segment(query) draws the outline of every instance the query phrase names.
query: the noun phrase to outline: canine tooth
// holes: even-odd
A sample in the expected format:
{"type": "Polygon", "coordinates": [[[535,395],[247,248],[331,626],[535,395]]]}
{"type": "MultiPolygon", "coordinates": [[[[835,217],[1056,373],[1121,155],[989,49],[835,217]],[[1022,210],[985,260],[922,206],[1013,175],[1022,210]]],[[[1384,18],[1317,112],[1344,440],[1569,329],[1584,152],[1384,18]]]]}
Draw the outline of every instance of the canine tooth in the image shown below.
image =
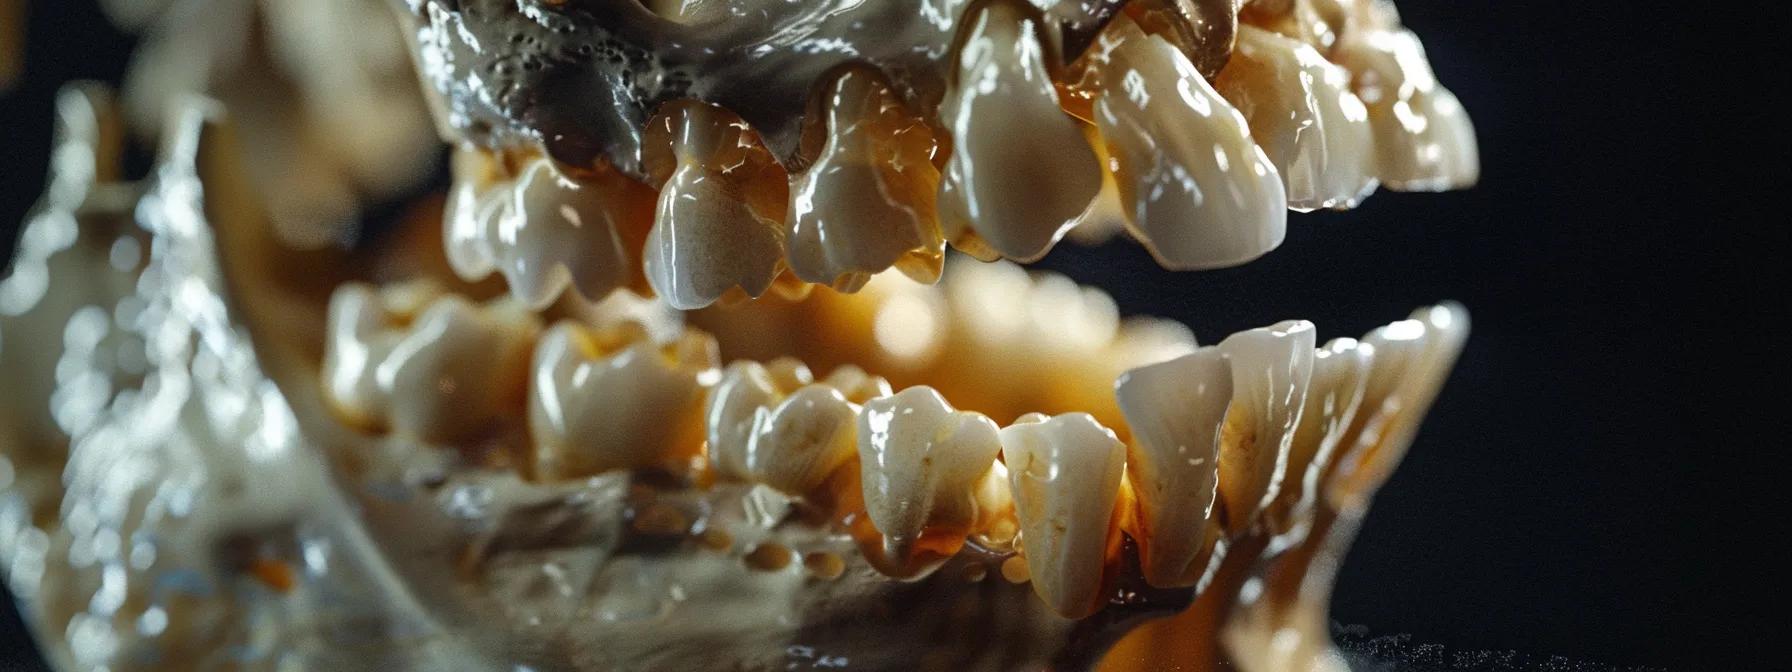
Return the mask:
{"type": "Polygon", "coordinates": [[[654,344],[638,327],[597,331],[569,321],[556,324],[542,337],[534,358],[529,413],[530,431],[535,444],[535,472],[540,480],[560,480],[594,475],[608,470],[657,467],[675,468],[697,451],[701,441],[701,407],[706,379],[712,377],[719,357],[713,339],[698,332],[687,332],[682,341],[665,345],[654,344]]]}
{"type": "Polygon", "coordinates": [[[1378,183],[1373,176],[1374,151],[1366,108],[1351,90],[1348,72],[1324,59],[1312,46],[1247,24],[1239,28],[1237,46],[1229,63],[1213,84],[1245,116],[1251,132],[1282,177],[1290,207],[1301,210],[1329,207],[1351,207],[1372,191],[1378,183]]]}
{"type": "Polygon", "coordinates": [[[1206,567],[1199,562],[1218,537],[1213,510],[1216,495],[1219,441],[1233,389],[1231,364],[1219,348],[1203,348],[1180,358],[1127,371],[1116,382],[1116,397],[1134,438],[1127,451],[1127,475],[1140,507],[1134,538],[1139,545],[1144,578],[1155,587],[1194,586],[1206,567]]]}
{"type": "Polygon", "coordinates": [[[1391,188],[1416,191],[1441,190],[1470,186],[1479,179],[1478,148],[1472,124],[1454,95],[1437,83],[1417,36],[1405,29],[1371,29],[1348,31],[1336,50],[1336,61],[1354,74],[1353,88],[1367,107],[1370,125],[1374,133],[1377,177],[1391,188]]]}
{"type": "Polygon", "coordinates": [[[994,252],[1026,263],[1038,259],[1075,223],[1101,189],[1100,167],[1077,124],[1061,109],[1053,80],[1045,65],[1050,54],[1041,39],[1039,24],[1012,5],[995,3],[975,14],[957,55],[956,79],[940,109],[942,125],[951,131],[955,143],[939,189],[939,206],[946,237],[957,242],[968,228],[994,252]]]}
{"type": "Polygon", "coordinates": [[[783,224],[788,185],[782,168],[746,123],[728,111],[702,103],[680,103],[654,119],[645,133],[643,167],[662,190],[644,252],[644,265],[651,286],[674,307],[687,310],[709,306],[736,288],[752,298],[766,293],[781,269],[783,224]]]}
{"type": "Polygon", "coordinates": [[[854,429],[858,409],[833,387],[813,383],[796,390],[774,408],[762,407],[756,410],[752,435],[745,452],[744,467],[753,480],[791,494],[802,495],[815,490],[837,469],[850,460],[854,453],[854,429]]]}
{"type": "Polygon", "coordinates": [[[1377,328],[1362,340],[1375,349],[1362,401],[1346,435],[1353,443],[1339,446],[1336,473],[1325,486],[1325,495],[1339,510],[1358,506],[1386,480],[1403,456],[1459,354],[1469,330],[1468,314],[1459,304],[1447,303],[1415,311],[1412,318],[1377,328]]]}
{"type": "Polygon", "coordinates": [[[1010,474],[1011,487],[1034,592],[1061,615],[1076,619],[1092,613],[1100,606],[1103,571],[1113,546],[1118,543],[1118,531],[1111,524],[1126,459],[1124,444],[1088,414],[1074,413],[1047,418],[1032,413],[1000,431],[1003,457],[1010,474]]]}
{"type": "Polygon", "coordinates": [[[1281,493],[1265,515],[1274,532],[1284,532],[1295,526],[1294,516],[1310,508],[1321,472],[1330,460],[1363,399],[1365,384],[1374,353],[1374,347],[1350,338],[1332,339],[1317,350],[1305,403],[1291,444],[1286,476],[1283,480],[1281,493]]]}
{"type": "Polygon", "coordinates": [[[1291,442],[1305,403],[1315,357],[1314,326],[1305,321],[1289,321],[1233,334],[1216,347],[1229,358],[1233,373],[1233,399],[1224,424],[1219,461],[1219,491],[1224,510],[1225,530],[1232,534],[1242,533],[1260,512],[1274,500],[1285,473],[1291,442]]]}
{"type": "Polygon", "coordinates": [[[979,413],[956,411],[933,387],[917,386],[867,402],[859,418],[857,444],[864,501],[872,523],[883,536],[885,553],[900,561],[905,560],[927,532],[945,544],[929,550],[941,556],[953,555],[978,519],[985,514],[979,494],[997,474],[992,465],[1001,449],[998,426],[979,413]]]}
{"type": "Polygon", "coordinates": [[[1094,106],[1095,123],[1106,146],[1129,226],[1166,269],[1197,270],[1237,265],[1257,258],[1280,244],[1285,235],[1287,201],[1275,167],[1251,139],[1243,117],[1215,91],[1179,50],[1160,37],[1145,35],[1127,19],[1119,18],[1106,30],[1094,50],[1102,91],[1094,106]]]}

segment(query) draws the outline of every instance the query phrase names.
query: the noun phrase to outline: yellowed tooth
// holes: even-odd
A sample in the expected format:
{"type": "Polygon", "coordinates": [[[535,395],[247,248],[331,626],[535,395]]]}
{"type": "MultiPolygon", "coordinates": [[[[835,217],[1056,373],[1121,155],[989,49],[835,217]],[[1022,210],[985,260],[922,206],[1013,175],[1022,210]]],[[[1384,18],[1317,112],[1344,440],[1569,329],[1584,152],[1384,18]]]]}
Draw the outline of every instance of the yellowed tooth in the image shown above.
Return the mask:
{"type": "Polygon", "coordinates": [[[760,410],[771,408],[792,391],[814,382],[808,367],[793,359],[782,358],[765,365],[751,361],[739,361],[729,365],[712,391],[706,405],[705,419],[710,459],[719,473],[738,480],[753,481],[753,475],[748,465],[749,448],[754,435],[755,422],[760,410]]]}
{"type": "Polygon", "coordinates": [[[1087,414],[1073,413],[1047,418],[1034,413],[1001,430],[1002,454],[1010,475],[1011,489],[1032,586],[1045,603],[1067,618],[1082,618],[1102,606],[1103,573],[1120,536],[1112,522],[1126,460],[1125,447],[1114,434],[1087,414]]]}
{"type": "Polygon", "coordinates": [[[643,167],[661,190],[654,222],[644,250],[644,265],[650,285],[673,307],[687,310],[707,306],[735,290],[755,298],[768,290],[781,269],[787,186],[785,172],[744,121],[727,110],[697,102],[672,103],[647,126],[643,142],[643,167]]]}
{"type": "Polygon", "coordinates": [[[1239,28],[1237,45],[1231,60],[1213,84],[1245,116],[1253,136],[1282,176],[1290,207],[1299,210],[1334,207],[1352,207],[1375,189],[1374,150],[1366,109],[1350,88],[1348,72],[1326,60],[1312,46],[1247,24],[1239,28]]]}
{"type": "Polygon", "coordinates": [[[1472,124],[1454,95],[1437,83],[1417,36],[1407,30],[1366,27],[1344,33],[1333,58],[1354,74],[1352,88],[1366,105],[1375,142],[1376,175],[1393,190],[1432,191],[1466,187],[1477,182],[1479,174],[1478,148],[1472,124]]]}
{"type": "Polygon", "coordinates": [[[1052,58],[1037,22],[1013,4],[993,3],[976,12],[956,54],[954,80],[940,108],[941,124],[951,132],[955,142],[939,190],[939,207],[946,238],[957,242],[972,230],[993,252],[1028,263],[1044,255],[1084,213],[1101,188],[1100,166],[1076,124],[1060,107],[1054,82],[1045,64],[1052,58]]]}
{"type": "Polygon", "coordinates": [[[1415,311],[1411,318],[1376,329],[1362,340],[1375,349],[1362,401],[1346,435],[1355,438],[1351,444],[1339,446],[1334,475],[1327,481],[1324,495],[1336,509],[1345,510],[1366,505],[1366,501],[1390,475],[1410,445],[1420,423],[1450,371],[1469,333],[1468,313],[1459,304],[1447,303],[1415,311]]]}
{"type": "Polygon", "coordinates": [[[1339,338],[1328,342],[1317,350],[1305,404],[1290,449],[1288,465],[1280,494],[1264,515],[1273,532],[1286,532],[1295,527],[1300,517],[1312,509],[1321,473],[1330,460],[1362,401],[1367,376],[1374,354],[1374,347],[1350,338],[1339,338]]]}
{"type": "Polygon", "coordinates": [[[1221,430],[1233,392],[1231,364],[1219,348],[1202,348],[1191,354],[1126,372],[1116,382],[1116,396],[1134,440],[1127,450],[1127,475],[1139,505],[1133,535],[1139,546],[1142,571],[1147,582],[1158,587],[1194,586],[1203,574],[1218,534],[1214,509],[1221,430]]]}
{"type": "Polygon", "coordinates": [[[822,382],[838,390],[847,400],[861,405],[874,398],[892,395],[892,389],[888,381],[882,377],[869,374],[858,366],[847,364],[834,369],[822,382]]]}
{"type": "Polygon", "coordinates": [[[391,431],[399,435],[431,443],[445,443],[477,437],[520,408],[527,375],[530,348],[540,327],[534,316],[520,305],[505,300],[478,307],[429,285],[406,285],[378,293],[366,285],[346,284],[332,295],[323,369],[324,389],[331,406],[346,423],[368,431],[391,431]]]}
{"type": "Polygon", "coordinates": [[[535,475],[543,481],[585,477],[615,469],[656,468],[682,471],[700,448],[702,434],[701,409],[705,386],[713,382],[719,357],[713,339],[696,331],[688,332],[676,343],[656,345],[633,323],[600,332],[569,321],[556,324],[543,336],[535,354],[530,389],[529,424],[535,447],[535,475]]]}
{"type": "Polygon", "coordinates": [[[774,408],[762,407],[756,410],[753,431],[745,453],[744,465],[752,480],[794,495],[808,494],[821,486],[832,473],[851,459],[854,453],[857,408],[836,389],[825,384],[811,384],[795,390],[774,408]]]}
{"type": "Polygon", "coordinates": [[[1274,500],[1284,477],[1291,443],[1304,406],[1315,358],[1314,326],[1305,321],[1286,321],[1272,326],[1235,333],[1216,346],[1229,359],[1233,373],[1233,398],[1223,427],[1219,464],[1219,491],[1224,511],[1225,530],[1232,535],[1244,533],[1260,512],[1274,500]]]}
{"type": "Polygon", "coordinates": [[[901,563],[919,549],[943,558],[955,554],[979,518],[989,514],[987,490],[1005,490],[1004,476],[993,467],[1001,446],[997,424],[981,414],[957,411],[931,387],[917,386],[867,402],[859,418],[857,446],[865,507],[873,524],[883,536],[885,555],[901,563]]]}

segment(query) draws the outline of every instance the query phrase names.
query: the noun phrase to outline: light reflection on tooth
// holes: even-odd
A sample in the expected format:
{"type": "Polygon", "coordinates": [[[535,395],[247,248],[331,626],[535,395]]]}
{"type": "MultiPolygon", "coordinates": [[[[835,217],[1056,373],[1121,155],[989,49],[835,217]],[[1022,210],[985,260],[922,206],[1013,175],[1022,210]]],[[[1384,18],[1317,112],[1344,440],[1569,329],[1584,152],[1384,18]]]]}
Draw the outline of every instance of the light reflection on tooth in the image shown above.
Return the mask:
{"type": "Polygon", "coordinates": [[[839,390],[846,399],[854,403],[862,404],[874,398],[892,395],[892,388],[887,380],[879,376],[871,375],[856,365],[846,364],[835,369],[822,381],[827,385],[839,390]]]}
{"type": "Polygon", "coordinates": [[[1162,36],[1181,50],[1200,74],[1209,79],[1220,72],[1234,52],[1235,32],[1239,29],[1238,16],[1240,0],[1131,0],[1124,8],[1129,18],[1137,22],[1148,33],[1162,36]]]}
{"type": "Polygon", "coordinates": [[[1339,446],[1323,495],[1338,511],[1361,508],[1398,465],[1461,350],[1469,330],[1468,314],[1459,304],[1447,303],[1417,310],[1411,318],[1376,329],[1362,339],[1375,350],[1362,401],[1346,435],[1355,438],[1351,444],[1339,446]]]}
{"type": "Polygon", "coordinates": [[[1352,86],[1366,106],[1376,146],[1376,173],[1383,183],[1396,190],[1434,191],[1471,186],[1479,177],[1478,148],[1472,124],[1454,95],[1437,83],[1417,36],[1405,29],[1366,28],[1346,32],[1333,57],[1354,75],[1352,86]]]}
{"type": "Polygon", "coordinates": [[[939,207],[946,238],[973,250],[983,244],[991,251],[1028,263],[1039,258],[1075,223],[1101,189],[1101,170],[1076,123],[1060,108],[1053,80],[1045,65],[1050,55],[1039,34],[1039,26],[1017,7],[996,2],[977,12],[957,54],[955,79],[940,109],[941,123],[950,131],[955,142],[940,185],[939,207]],[[978,240],[964,241],[971,230],[978,240]]]}
{"type": "Polygon", "coordinates": [[[884,540],[884,552],[897,564],[904,564],[917,549],[942,558],[955,554],[977,521],[1006,503],[1006,475],[993,467],[1001,446],[996,424],[982,414],[957,411],[931,387],[917,386],[867,402],[859,419],[857,446],[863,495],[867,513],[884,540]]]}
{"type": "Polygon", "coordinates": [[[1218,348],[1203,348],[1185,356],[1125,372],[1116,383],[1116,396],[1133,438],[1127,452],[1127,474],[1138,503],[1137,526],[1133,536],[1139,547],[1144,578],[1155,587],[1193,586],[1203,574],[1218,534],[1214,521],[1220,431],[1233,395],[1232,365],[1218,348]]]}
{"type": "Polygon", "coordinates": [[[1318,348],[1305,404],[1291,444],[1286,473],[1280,494],[1264,515],[1272,531],[1278,533],[1290,531],[1311,510],[1323,468],[1330,460],[1362,401],[1368,371],[1374,356],[1374,346],[1349,338],[1337,338],[1318,348]]]}
{"type": "Polygon", "coordinates": [[[1104,568],[1119,539],[1118,530],[1111,524],[1126,461],[1125,448],[1113,433],[1085,413],[1071,413],[1050,418],[1031,413],[1000,431],[1003,458],[1010,475],[1011,489],[1032,587],[1048,606],[1067,618],[1081,618],[1100,608],[1104,568]]]}
{"type": "Polygon", "coordinates": [[[1243,533],[1262,509],[1274,500],[1284,476],[1291,442],[1304,406],[1315,358],[1314,325],[1304,321],[1286,321],[1272,326],[1235,333],[1216,346],[1229,359],[1233,373],[1233,398],[1224,424],[1219,459],[1219,493],[1224,506],[1225,530],[1232,535],[1243,533]]]}

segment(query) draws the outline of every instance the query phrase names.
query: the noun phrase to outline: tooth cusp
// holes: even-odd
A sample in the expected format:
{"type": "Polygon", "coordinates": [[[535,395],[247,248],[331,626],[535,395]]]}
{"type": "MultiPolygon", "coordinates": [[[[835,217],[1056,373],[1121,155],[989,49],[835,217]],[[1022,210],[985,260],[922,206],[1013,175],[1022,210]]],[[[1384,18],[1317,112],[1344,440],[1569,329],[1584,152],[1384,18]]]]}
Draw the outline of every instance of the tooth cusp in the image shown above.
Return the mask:
{"type": "Polygon", "coordinates": [[[997,424],[981,414],[956,410],[931,387],[920,386],[868,401],[859,417],[857,445],[862,492],[868,516],[883,538],[884,551],[895,565],[907,564],[915,553],[924,552],[937,559],[952,556],[981,519],[1006,503],[1005,483],[991,482],[997,472],[993,467],[1001,446],[997,424]]]}
{"type": "Polygon", "coordinates": [[[789,494],[801,496],[815,491],[838,469],[848,462],[854,454],[857,408],[836,389],[825,384],[811,384],[794,391],[773,408],[756,408],[751,439],[748,444],[744,461],[745,470],[753,481],[767,485],[789,494]]]}
{"type": "Polygon", "coordinates": [[[1064,617],[1080,618],[1093,613],[1101,607],[1104,572],[1118,547],[1118,529],[1112,524],[1126,459],[1124,446],[1111,431],[1083,412],[1047,417],[1032,413],[1000,431],[1003,460],[1007,469],[1031,586],[1043,601],[1064,617]]]}

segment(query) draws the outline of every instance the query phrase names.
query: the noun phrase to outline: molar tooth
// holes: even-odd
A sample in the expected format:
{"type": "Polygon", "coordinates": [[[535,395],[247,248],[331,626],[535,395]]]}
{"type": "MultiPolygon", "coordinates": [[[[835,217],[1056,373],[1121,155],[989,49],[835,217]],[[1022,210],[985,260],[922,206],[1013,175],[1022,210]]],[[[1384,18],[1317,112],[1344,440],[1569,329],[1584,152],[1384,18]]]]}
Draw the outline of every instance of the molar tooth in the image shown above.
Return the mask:
{"type": "Polygon", "coordinates": [[[1176,270],[1198,270],[1232,266],[1250,261],[1277,247],[1285,237],[1287,201],[1276,169],[1251,138],[1243,117],[1210,86],[1182,53],[1161,37],[1145,35],[1123,16],[1106,30],[1093,52],[1102,90],[1094,106],[1094,117],[1115,174],[1120,199],[1130,227],[1164,267],[1176,270]]]}
{"type": "Polygon", "coordinates": [[[630,323],[600,332],[567,320],[555,325],[542,337],[534,358],[529,412],[530,432],[535,443],[535,473],[543,481],[591,476],[611,469],[676,468],[697,452],[702,439],[701,407],[705,385],[712,383],[718,356],[714,340],[696,331],[687,332],[678,343],[655,345],[637,325],[630,323]]]}
{"type": "Polygon", "coordinates": [[[1071,618],[1085,617],[1100,608],[1104,568],[1118,543],[1118,531],[1112,524],[1126,459],[1125,448],[1113,433],[1087,414],[1075,413],[1046,418],[1032,413],[1000,431],[1003,457],[1010,474],[1011,488],[1032,584],[1036,593],[1059,614],[1071,618]]]}
{"type": "Polygon", "coordinates": [[[870,520],[884,538],[884,552],[899,564],[907,561],[918,545],[937,557],[951,557],[980,518],[988,515],[988,498],[978,496],[1001,477],[993,467],[1001,446],[997,424],[979,413],[957,411],[931,387],[917,386],[867,402],[859,418],[857,446],[864,501],[870,520]]]}
{"type": "Polygon", "coordinates": [[[1370,126],[1374,133],[1377,176],[1392,189],[1420,191],[1434,191],[1471,186],[1479,179],[1478,148],[1472,124],[1456,97],[1437,83],[1417,36],[1405,29],[1370,28],[1346,32],[1336,51],[1337,62],[1354,73],[1353,88],[1367,107],[1370,126]]]}
{"type": "Polygon", "coordinates": [[[774,408],[762,407],[756,409],[752,435],[745,452],[744,467],[753,480],[790,494],[801,495],[814,491],[835,471],[851,459],[854,453],[854,429],[858,409],[837,390],[825,384],[810,384],[794,391],[774,408]]]}
{"type": "Polygon", "coordinates": [[[995,3],[976,13],[956,55],[956,78],[940,108],[942,125],[951,131],[955,142],[939,189],[939,207],[946,237],[957,242],[970,230],[994,252],[1029,263],[1044,255],[1080,217],[1101,189],[1100,167],[1081,130],[1060,106],[1053,80],[1045,65],[1050,54],[1041,38],[1039,24],[1012,5],[995,3]]]}
{"type": "Polygon", "coordinates": [[[765,293],[781,270],[783,225],[787,187],[785,173],[754,132],[734,114],[710,105],[692,102],[671,104],[645,131],[643,167],[661,189],[654,221],[644,252],[644,264],[650,285],[675,308],[690,310],[707,306],[735,290],[755,298],[765,293]]]}
{"type": "Polygon", "coordinates": [[[1444,383],[1469,333],[1468,313],[1459,304],[1447,303],[1415,311],[1411,318],[1376,329],[1362,339],[1374,349],[1362,401],[1334,463],[1335,473],[1328,477],[1323,495],[1339,510],[1365,505],[1365,501],[1390,475],[1410,445],[1422,419],[1444,383]]]}
{"type": "Polygon", "coordinates": [[[1127,451],[1127,475],[1140,507],[1133,536],[1139,547],[1144,578],[1155,587],[1193,586],[1202,575],[1218,534],[1213,520],[1221,430],[1233,392],[1232,366],[1219,348],[1208,347],[1169,361],[1129,370],[1116,381],[1116,397],[1134,438],[1127,451]]]}
{"type": "Polygon", "coordinates": [[[805,171],[791,176],[789,209],[785,238],[790,268],[801,279],[847,291],[857,291],[871,276],[893,265],[921,282],[937,281],[943,259],[943,241],[937,220],[935,198],[940,174],[930,159],[937,146],[927,125],[907,111],[902,101],[876,72],[853,68],[836,77],[810,116],[814,122],[803,139],[807,154],[818,157],[805,171]]]}
{"type": "Polygon", "coordinates": [[[1328,342],[1317,350],[1306,400],[1291,444],[1286,476],[1283,480],[1281,492],[1265,515],[1273,532],[1285,532],[1295,527],[1297,517],[1310,510],[1321,473],[1330,460],[1363,399],[1367,374],[1375,353],[1374,346],[1349,338],[1338,338],[1328,342]]]}
{"type": "Polygon", "coordinates": [[[1289,321],[1233,334],[1216,347],[1229,358],[1233,373],[1233,398],[1224,424],[1219,459],[1220,498],[1224,505],[1225,530],[1234,535],[1244,532],[1260,511],[1274,500],[1284,476],[1291,442],[1304,406],[1315,358],[1314,326],[1305,321],[1289,321]]]}
{"type": "Polygon", "coordinates": [[[761,410],[771,408],[790,392],[813,382],[811,372],[797,360],[781,358],[765,365],[749,360],[739,361],[728,365],[707,401],[705,419],[710,458],[716,469],[723,474],[737,480],[750,481],[754,478],[748,464],[749,446],[755,434],[756,418],[761,410]]]}
{"type": "Polygon", "coordinates": [[[1239,28],[1237,47],[1230,62],[1213,84],[1245,116],[1252,134],[1284,180],[1289,206],[1301,210],[1329,207],[1351,207],[1374,190],[1377,182],[1373,175],[1374,151],[1367,110],[1351,90],[1348,72],[1324,59],[1314,48],[1290,38],[1248,25],[1239,28]]]}

